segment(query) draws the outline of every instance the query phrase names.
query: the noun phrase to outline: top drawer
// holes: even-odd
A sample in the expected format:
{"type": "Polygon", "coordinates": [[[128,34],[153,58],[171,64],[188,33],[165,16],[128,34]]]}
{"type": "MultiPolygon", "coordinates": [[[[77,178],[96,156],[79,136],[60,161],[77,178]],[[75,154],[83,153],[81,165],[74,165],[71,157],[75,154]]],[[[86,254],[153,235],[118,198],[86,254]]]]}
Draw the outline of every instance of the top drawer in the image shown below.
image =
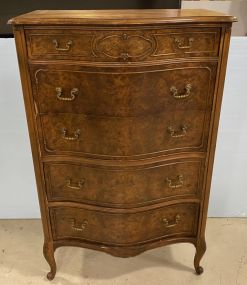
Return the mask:
{"type": "Polygon", "coordinates": [[[162,60],[172,58],[197,57],[218,57],[220,38],[220,28],[187,28],[153,29],[124,29],[120,28],[116,30],[112,29],[98,30],[83,30],[79,28],[75,28],[71,29],[67,28],[61,29],[51,27],[44,29],[34,29],[26,30],[26,34],[28,49],[28,57],[34,60],[76,60],[94,62],[132,62],[162,60]]]}

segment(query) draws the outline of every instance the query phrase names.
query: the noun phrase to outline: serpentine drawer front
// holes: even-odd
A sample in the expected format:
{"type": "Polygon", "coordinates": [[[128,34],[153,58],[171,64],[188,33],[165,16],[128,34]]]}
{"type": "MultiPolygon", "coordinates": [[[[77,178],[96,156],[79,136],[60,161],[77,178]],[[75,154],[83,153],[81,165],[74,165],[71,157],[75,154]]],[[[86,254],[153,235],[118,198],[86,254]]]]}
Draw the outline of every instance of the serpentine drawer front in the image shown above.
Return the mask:
{"type": "Polygon", "coordinates": [[[125,169],[107,168],[103,168],[96,165],[84,165],[73,163],[45,163],[45,175],[47,186],[47,193],[49,201],[71,201],[110,207],[121,207],[121,208],[138,206],[160,202],[167,200],[183,198],[200,198],[203,172],[204,160],[192,159],[189,160],[171,161],[157,165],[150,165],[125,169]]]}
{"type": "Polygon", "coordinates": [[[152,154],[155,155],[165,152],[206,150],[209,128],[209,113],[191,110],[191,111],[164,112],[140,117],[103,117],[87,116],[75,114],[58,114],[44,115],[40,116],[42,134],[39,142],[44,150],[44,155],[55,154],[75,154],[95,156],[118,157],[143,156],[152,154]]]}
{"type": "Polygon", "coordinates": [[[31,66],[32,74],[33,90],[39,113],[77,113],[89,115],[122,116],[137,116],[146,115],[163,111],[180,110],[203,110],[210,109],[212,105],[217,67],[217,62],[191,62],[189,63],[139,67],[103,68],[89,68],[82,66],[71,67],[59,65],[42,66],[38,65],[31,66]],[[150,94],[152,94],[153,100],[150,102],[150,94]]]}
{"type": "Polygon", "coordinates": [[[104,244],[109,244],[122,246],[131,245],[139,243],[144,243],[153,240],[171,236],[194,237],[196,234],[198,210],[198,204],[184,203],[182,204],[176,204],[162,208],[154,209],[144,212],[137,211],[133,213],[105,212],[99,210],[90,210],[67,207],[50,208],[52,223],[53,236],[55,240],[62,239],[81,239],[104,244]],[[109,229],[106,232],[105,228],[109,229]]]}
{"type": "Polygon", "coordinates": [[[206,251],[205,230],[216,139],[232,23],[233,17],[206,10],[138,10],[103,11],[35,11],[15,18],[10,21],[14,26],[15,36],[34,163],[45,239],[44,244],[44,255],[51,268],[47,276],[50,281],[56,276],[56,266],[54,251],[61,246],[77,246],[98,250],[120,257],[131,257],[149,249],[173,243],[186,242],[193,243],[196,249],[194,264],[197,274],[204,272],[199,262],[206,251]]]}

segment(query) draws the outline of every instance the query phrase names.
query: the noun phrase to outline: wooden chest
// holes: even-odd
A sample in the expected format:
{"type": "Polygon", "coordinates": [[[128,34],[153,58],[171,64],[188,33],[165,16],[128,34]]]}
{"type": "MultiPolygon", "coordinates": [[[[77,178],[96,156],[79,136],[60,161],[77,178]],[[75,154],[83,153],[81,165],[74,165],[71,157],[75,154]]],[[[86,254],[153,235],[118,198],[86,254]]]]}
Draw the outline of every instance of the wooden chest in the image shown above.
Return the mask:
{"type": "Polygon", "coordinates": [[[206,249],[204,236],[214,155],[231,28],[234,17],[204,10],[122,10],[117,11],[36,11],[11,20],[14,29],[36,177],[45,238],[44,255],[51,268],[47,279],[53,279],[56,272],[54,250],[61,246],[79,246],[102,251],[121,257],[130,257],[152,248],[179,242],[188,242],[194,244],[196,248],[194,263],[195,270],[199,275],[203,270],[199,263],[206,249]]]}

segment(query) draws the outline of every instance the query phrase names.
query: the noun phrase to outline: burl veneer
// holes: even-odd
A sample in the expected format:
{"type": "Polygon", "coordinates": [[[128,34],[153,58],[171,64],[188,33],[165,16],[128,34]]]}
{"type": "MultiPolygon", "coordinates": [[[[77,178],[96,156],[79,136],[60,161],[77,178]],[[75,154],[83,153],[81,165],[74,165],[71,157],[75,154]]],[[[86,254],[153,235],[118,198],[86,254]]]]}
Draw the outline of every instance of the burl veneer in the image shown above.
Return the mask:
{"type": "Polygon", "coordinates": [[[194,266],[197,273],[201,274],[203,270],[199,263],[206,249],[204,237],[216,139],[232,23],[233,17],[206,10],[112,10],[108,11],[37,11],[14,18],[10,21],[14,28],[18,56],[38,190],[45,239],[44,244],[44,255],[51,268],[47,279],[53,279],[56,272],[54,250],[61,246],[79,246],[102,251],[121,257],[130,257],[152,248],[180,242],[189,242],[196,246],[194,266]]]}

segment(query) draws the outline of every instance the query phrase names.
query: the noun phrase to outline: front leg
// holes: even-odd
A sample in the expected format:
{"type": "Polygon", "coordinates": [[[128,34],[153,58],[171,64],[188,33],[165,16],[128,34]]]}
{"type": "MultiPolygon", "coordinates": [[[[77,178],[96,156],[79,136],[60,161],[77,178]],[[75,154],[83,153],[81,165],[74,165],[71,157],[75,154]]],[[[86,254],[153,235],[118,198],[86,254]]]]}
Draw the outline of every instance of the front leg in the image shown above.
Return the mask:
{"type": "Polygon", "coordinates": [[[50,266],[51,270],[50,271],[47,275],[47,279],[49,280],[53,280],[55,276],[56,272],[56,264],[54,256],[54,252],[53,243],[51,242],[46,242],[45,240],[43,248],[43,253],[46,260],[50,266]]]}
{"type": "Polygon", "coordinates": [[[198,275],[202,274],[204,270],[203,271],[203,267],[200,266],[200,262],[206,250],[206,245],[205,238],[200,239],[196,246],[196,253],[194,259],[194,266],[195,270],[198,275]]]}

